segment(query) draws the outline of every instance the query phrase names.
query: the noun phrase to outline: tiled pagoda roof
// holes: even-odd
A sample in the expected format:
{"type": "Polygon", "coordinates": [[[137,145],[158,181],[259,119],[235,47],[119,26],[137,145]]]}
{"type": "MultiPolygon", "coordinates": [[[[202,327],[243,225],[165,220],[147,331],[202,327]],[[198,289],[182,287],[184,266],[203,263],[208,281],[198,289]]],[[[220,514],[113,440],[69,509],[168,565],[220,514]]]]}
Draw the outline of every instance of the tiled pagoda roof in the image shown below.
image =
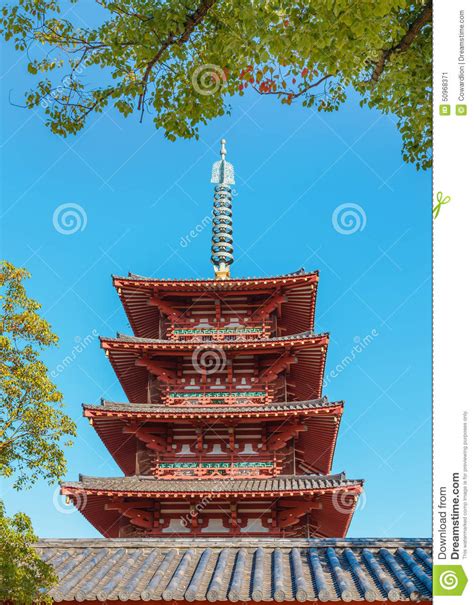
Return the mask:
{"type": "Polygon", "coordinates": [[[225,288],[227,284],[234,284],[244,282],[255,282],[260,283],[269,282],[274,279],[280,280],[301,277],[318,276],[320,271],[316,270],[307,271],[301,267],[298,271],[273,276],[257,277],[253,276],[249,277],[231,277],[225,280],[217,280],[213,277],[205,278],[158,278],[143,276],[129,272],[128,276],[112,275],[113,280],[141,281],[157,283],[168,283],[172,282],[181,283],[181,282],[193,284],[208,283],[216,286],[225,288]]]}
{"type": "Polygon", "coordinates": [[[420,539],[234,539],[149,538],[145,539],[42,540],[35,546],[42,559],[51,563],[59,577],[59,584],[49,593],[55,602],[102,601],[165,601],[186,602],[195,601],[268,602],[297,601],[361,602],[430,601],[432,592],[431,573],[431,541],[420,539]]]}
{"type": "MultiPolygon", "coordinates": [[[[321,537],[345,536],[363,488],[363,480],[348,480],[344,473],[333,475],[280,475],[264,478],[201,479],[197,478],[161,479],[149,475],[117,477],[80,477],[78,482],[64,482],[61,487],[62,495],[70,497],[84,516],[107,538],[123,537],[121,530],[124,514],[129,515],[145,532],[164,531],[155,526],[149,511],[150,506],[166,515],[174,513],[171,509],[184,509],[175,513],[178,525],[169,530],[176,536],[200,532],[200,528],[188,527],[179,522],[183,512],[190,512],[195,504],[210,501],[205,508],[209,515],[228,515],[221,507],[232,506],[237,501],[242,514],[256,514],[255,506],[260,518],[262,514],[276,514],[290,535],[301,530],[301,514],[307,514],[314,535],[321,537]]],[[[246,530],[251,534],[264,534],[273,530],[244,520],[246,530]]],[[[271,533],[282,533],[279,527],[271,533]]],[[[219,527],[217,533],[223,533],[219,527]]],[[[209,533],[214,533],[211,526],[209,533]]]]}
{"type": "Polygon", "coordinates": [[[251,426],[258,422],[270,423],[272,430],[277,431],[291,420],[296,420],[306,428],[297,438],[296,460],[303,465],[304,472],[330,474],[336,441],[344,406],[343,402],[331,402],[326,398],[305,401],[283,402],[246,405],[180,405],[176,406],[140,403],[135,404],[127,403],[104,402],[100,405],[83,405],[84,415],[89,418],[99,436],[125,475],[134,474],[137,443],[140,438],[129,425],[135,426],[138,432],[149,426],[153,427],[153,433],[159,435],[169,423],[179,423],[181,427],[194,425],[203,430],[210,428],[210,434],[214,436],[216,427],[225,426],[251,426]]]}
{"type": "Polygon", "coordinates": [[[149,304],[151,298],[158,296],[172,302],[172,306],[180,301],[190,297],[194,298],[194,306],[204,303],[205,299],[212,297],[232,299],[250,294],[262,297],[269,296],[279,290],[287,299],[281,303],[281,323],[289,333],[313,328],[319,275],[317,271],[306,272],[302,270],[297,272],[273,277],[243,278],[232,278],[224,280],[208,279],[163,279],[149,278],[131,274],[127,277],[112,276],[114,285],[118,292],[133,330],[137,336],[156,338],[159,334],[159,321],[161,314],[157,307],[149,304]]]}
{"type": "Polygon", "coordinates": [[[149,345],[166,345],[170,348],[187,348],[192,349],[201,344],[205,344],[211,347],[216,346],[233,349],[241,345],[248,348],[252,345],[263,345],[276,343],[311,339],[328,338],[330,333],[325,333],[317,334],[311,331],[306,331],[301,333],[275,337],[265,339],[247,340],[220,341],[217,343],[207,340],[195,340],[187,342],[181,342],[168,339],[155,339],[143,338],[131,335],[117,333],[117,337],[100,337],[101,342],[126,342],[149,345]]]}
{"type": "Polygon", "coordinates": [[[147,401],[148,370],[135,364],[138,359],[146,354],[161,355],[189,356],[201,345],[205,348],[222,350],[236,356],[268,354],[279,356],[283,350],[292,347],[299,361],[291,366],[290,373],[296,386],[291,398],[302,400],[321,397],[325,364],[329,337],[328,333],[318,334],[306,332],[294,335],[257,340],[246,340],[224,341],[217,343],[210,341],[194,341],[180,342],[168,340],[149,339],[132,336],[121,335],[117,338],[101,338],[101,346],[107,353],[114,369],[129,400],[133,402],[147,401]]]}
{"type": "Polygon", "coordinates": [[[223,405],[175,406],[140,403],[122,403],[105,401],[99,405],[83,404],[84,410],[94,412],[114,412],[138,416],[167,416],[178,417],[187,416],[196,417],[208,415],[216,415],[223,417],[232,415],[243,416],[257,413],[263,415],[277,415],[283,412],[307,412],[315,410],[338,408],[343,407],[343,401],[331,402],[326,397],[305,401],[284,401],[258,405],[223,405]]]}
{"type": "Polygon", "coordinates": [[[291,493],[295,492],[308,493],[345,487],[362,487],[364,481],[347,479],[345,473],[330,475],[279,475],[274,477],[261,479],[235,479],[227,481],[221,481],[194,479],[164,480],[149,476],[101,477],[92,477],[80,475],[78,482],[62,482],[62,492],[66,494],[70,491],[130,493],[135,492],[147,495],[167,494],[171,495],[184,494],[248,494],[291,493]]]}

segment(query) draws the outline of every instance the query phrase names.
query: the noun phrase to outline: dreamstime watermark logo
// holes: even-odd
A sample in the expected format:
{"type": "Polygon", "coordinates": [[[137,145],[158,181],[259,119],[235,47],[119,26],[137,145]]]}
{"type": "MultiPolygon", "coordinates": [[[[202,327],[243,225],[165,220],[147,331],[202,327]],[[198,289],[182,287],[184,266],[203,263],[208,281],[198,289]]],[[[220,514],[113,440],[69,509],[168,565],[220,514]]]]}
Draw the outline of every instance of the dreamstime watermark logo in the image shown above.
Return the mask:
{"type": "Polygon", "coordinates": [[[76,343],[70,353],[63,358],[55,367],[51,372],[51,377],[55,379],[71,365],[77,358],[92,342],[96,340],[99,334],[95,328],[91,333],[84,337],[75,336],[76,343]]]}
{"type": "Polygon", "coordinates": [[[365,211],[360,205],[353,203],[340,204],[333,212],[332,217],[332,223],[335,230],[339,233],[345,235],[350,235],[365,229],[367,219],[365,211]]]}
{"type": "Polygon", "coordinates": [[[362,70],[364,69],[372,72],[375,65],[380,58],[383,51],[378,50],[374,49],[371,49],[364,58],[360,60],[359,65],[359,69],[362,70]]]}
{"type": "Polygon", "coordinates": [[[458,585],[459,581],[456,573],[452,570],[446,570],[440,574],[439,579],[439,583],[441,587],[445,590],[454,590],[458,585]]]}
{"type": "Polygon", "coordinates": [[[364,509],[366,504],[366,495],[364,491],[359,494],[354,494],[353,492],[337,491],[332,493],[332,503],[336,511],[345,515],[351,515],[353,512],[364,509]]]}
{"type": "Polygon", "coordinates": [[[191,525],[193,520],[202,512],[213,499],[213,495],[209,495],[204,497],[201,501],[195,505],[191,506],[190,511],[185,515],[180,517],[180,523],[183,528],[187,528],[191,525]]]}
{"type": "Polygon", "coordinates": [[[72,514],[78,511],[84,510],[87,503],[87,494],[83,493],[80,493],[74,496],[74,501],[68,497],[64,497],[61,493],[61,488],[59,485],[55,490],[53,494],[53,502],[55,509],[59,512],[63,514],[72,514]]]}
{"type": "MultiPolygon", "coordinates": [[[[95,55],[91,53],[82,60],[75,67],[73,71],[70,75],[66,75],[61,81],[61,85],[57,87],[49,93],[44,96],[41,101],[41,106],[45,109],[53,105],[57,102],[58,98],[63,97],[69,93],[71,93],[75,84],[86,68],[93,63],[95,55]]],[[[77,33],[78,37],[81,35],[81,31],[77,33]]]]}
{"type": "Polygon", "coordinates": [[[339,376],[356,358],[360,354],[373,342],[375,338],[379,336],[379,333],[376,328],[373,328],[370,333],[366,335],[362,338],[356,335],[353,340],[355,344],[347,355],[341,360],[327,373],[322,386],[326,389],[331,381],[339,376]]]}
{"type": "Polygon", "coordinates": [[[66,203],[57,207],[54,212],[52,221],[55,229],[62,235],[71,235],[79,231],[84,231],[87,225],[87,215],[83,207],[75,203],[66,203]]]}
{"type": "Polygon", "coordinates": [[[227,365],[227,357],[225,351],[221,346],[214,344],[210,344],[208,345],[200,345],[193,351],[192,360],[192,364],[195,371],[201,374],[211,375],[212,374],[223,371],[227,365]]]}
{"type": "MultiPolygon", "coordinates": [[[[185,515],[181,516],[180,523],[183,528],[187,528],[191,525],[193,521],[209,504],[213,502],[215,496],[211,494],[205,496],[198,504],[190,506],[190,511],[185,515]]],[[[233,480],[229,478],[224,480],[219,480],[223,491],[228,488],[231,489],[232,482],[233,480]]]]}
{"type": "Polygon", "coordinates": [[[208,225],[212,224],[212,218],[208,215],[203,218],[204,219],[193,228],[189,231],[190,232],[181,238],[179,243],[182,248],[185,248],[206,229],[208,225]]]}
{"type": "Polygon", "coordinates": [[[439,565],[437,564],[433,566],[433,596],[462,596],[468,582],[468,579],[462,565],[439,565]]]}
{"type": "MultiPolygon", "coordinates": [[[[322,109],[328,109],[337,105],[346,100],[346,91],[350,84],[349,80],[338,77],[324,82],[324,93],[315,95],[319,101],[319,107],[322,109]]],[[[380,58],[381,51],[372,49],[362,58],[353,57],[353,71],[359,73],[360,81],[368,83],[372,80],[375,68],[380,58]]]]}
{"type": "Polygon", "coordinates": [[[206,96],[212,95],[218,92],[226,82],[227,78],[224,70],[220,66],[213,64],[204,64],[195,69],[192,75],[192,84],[194,89],[200,94],[206,96]]]}

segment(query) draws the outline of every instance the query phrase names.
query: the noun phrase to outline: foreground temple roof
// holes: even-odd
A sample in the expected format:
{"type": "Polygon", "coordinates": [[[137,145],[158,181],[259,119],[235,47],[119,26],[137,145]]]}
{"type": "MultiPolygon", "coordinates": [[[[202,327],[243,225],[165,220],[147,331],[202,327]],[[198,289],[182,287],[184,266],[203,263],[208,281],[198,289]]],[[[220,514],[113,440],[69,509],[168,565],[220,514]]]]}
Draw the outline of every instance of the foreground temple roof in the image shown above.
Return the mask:
{"type": "Polygon", "coordinates": [[[432,589],[431,578],[431,541],[423,539],[250,539],[192,539],[180,538],[148,539],[41,540],[36,547],[42,558],[53,565],[59,577],[59,584],[50,594],[55,602],[78,601],[210,601],[270,601],[274,602],[309,601],[381,602],[386,601],[430,601],[432,589]]]}

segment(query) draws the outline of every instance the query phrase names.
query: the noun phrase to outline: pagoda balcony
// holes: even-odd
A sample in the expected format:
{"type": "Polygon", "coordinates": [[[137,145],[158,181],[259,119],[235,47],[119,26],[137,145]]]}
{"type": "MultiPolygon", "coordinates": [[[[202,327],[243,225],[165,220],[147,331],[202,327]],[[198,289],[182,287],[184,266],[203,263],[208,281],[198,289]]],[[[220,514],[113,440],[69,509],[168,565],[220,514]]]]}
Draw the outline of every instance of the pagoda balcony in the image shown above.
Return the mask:
{"type": "Polygon", "coordinates": [[[158,460],[152,474],[161,479],[256,479],[274,476],[280,473],[281,469],[281,463],[276,456],[266,456],[259,456],[258,460],[234,460],[224,459],[209,461],[197,460],[194,458],[189,461],[185,461],[182,456],[177,460],[158,460]]]}
{"type": "Polygon", "coordinates": [[[247,461],[255,460],[270,461],[276,452],[278,465],[287,464],[283,472],[326,474],[330,473],[343,407],[343,402],[333,402],[323,399],[299,402],[275,402],[250,406],[234,405],[175,406],[151,404],[136,404],[104,402],[100,405],[84,405],[84,413],[119,466],[126,475],[151,473],[158,460],[169,462],[190,461],[186,456],[192,456],[192,460],[205,462],[238,460],[247,461]]]}
{"type": "Polygon", "coordinates": [[[167,338],[177,341],[182,342],[198,340],[201,342],[218,341],[252,340],[259,338],[269,338],[273,332],[272,323],[268,321],[261,322],[245,321],[239,326],[226,324],[213,326],[205,326],[199,325],[195,326],[191,326],[181,323],[171,324],[167,331],[167,338]]]}
{"type": "MultiPolygon", "coordinates": [[[[284,400],[306,400],[321,397],[329,334],[308,333],[262,339],[222,341],[218,344],[200,341],[196,342],[161,339],[156,340],[120,335],[116,338],[101,338],[101,345],[105,351],[129,400],[133,402],[163,403],[168,393],[176,393],[174,402],[169,397],[168,404],[193,400],[200,401],[205,388],[210,393],[225,393],[213,399],[229,397],[229,401],[248,398],[248,392],[274,389],[273,401],[284,400]]],[[[267,391],[267,398],[273,393],[267,391]]]]}
{"type": "Polygon", "coordinates": [[[166,389],[162,402],[166,405],[187,405],[191,404],[198,405],[253,405],[257,404],[268,403],[273,400],[273,390],[267,385],[256,385],[253,389],[248,391],[236,390],[209,390],[204,387],[198,391],[185,390],[176,388],[166,389]]]}

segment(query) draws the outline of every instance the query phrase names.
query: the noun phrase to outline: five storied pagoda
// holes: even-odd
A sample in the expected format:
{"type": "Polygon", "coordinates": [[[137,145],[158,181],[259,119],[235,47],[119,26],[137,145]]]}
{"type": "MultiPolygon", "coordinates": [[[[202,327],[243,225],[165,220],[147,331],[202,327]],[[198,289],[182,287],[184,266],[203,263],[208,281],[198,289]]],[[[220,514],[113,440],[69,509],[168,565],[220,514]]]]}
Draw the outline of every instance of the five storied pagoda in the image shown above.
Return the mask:
{"type": "Polygon", "coordinates": [[[85,405],[83,411],[126,476],[113,478],[81,477],[80,482],[63,484],[62,492],[75,502],[80,502],[83,514],[106,537],[185,535],[200,536],[261,536],[344,537],[364,482],[346,478],[345,473],[332,474],[333,456],[344,403],[332,402],[322,397],[323,376],[329,335],[313,333],[318,273],[301,271],[289,275],[252,279],[230,278],[230,267],[233,261],[232,206],[233,166],[226,159],[225,140],[221,143],[221,160],[213,165],[211,182],[215,184],[211,257],[215,273],[214,280],[171,280],[149,279],[134,275],[112,278],[135,334],[101,339],[101,344],[113,367],[130,403],[103,402],[101,406],[85,405]]]}
{"type": "Polygon", "coordinates": [[[36,545],[43,559],[52,564],[60,581],[49,595],[60,604],[114,602],[183,605],[191,601],[227,603],[317,601],[373,602],[428,601],[432,597],[430,539],[345,538],[364,482],[331,472],[344,403],[328,401],[321,393],[329,336],[313,333],[318,277],[317,271],[260,278],[230,278],[233,257],[232,210],[233,167],[226,159],[225,141],[221,141],[221,159],[213,165],[212,180],[215,186],[212,237],[213,279],[183,280],[155,279],[136,276],[112,278],[134,333],[100,341],[130,402],[122,403],[103,401],[101,405],[84,405],[84,413],[121,469],[123,477],[85,477],[62,484],[62,492],[102,534],[104,538],[43,540],[36,545]]]}

